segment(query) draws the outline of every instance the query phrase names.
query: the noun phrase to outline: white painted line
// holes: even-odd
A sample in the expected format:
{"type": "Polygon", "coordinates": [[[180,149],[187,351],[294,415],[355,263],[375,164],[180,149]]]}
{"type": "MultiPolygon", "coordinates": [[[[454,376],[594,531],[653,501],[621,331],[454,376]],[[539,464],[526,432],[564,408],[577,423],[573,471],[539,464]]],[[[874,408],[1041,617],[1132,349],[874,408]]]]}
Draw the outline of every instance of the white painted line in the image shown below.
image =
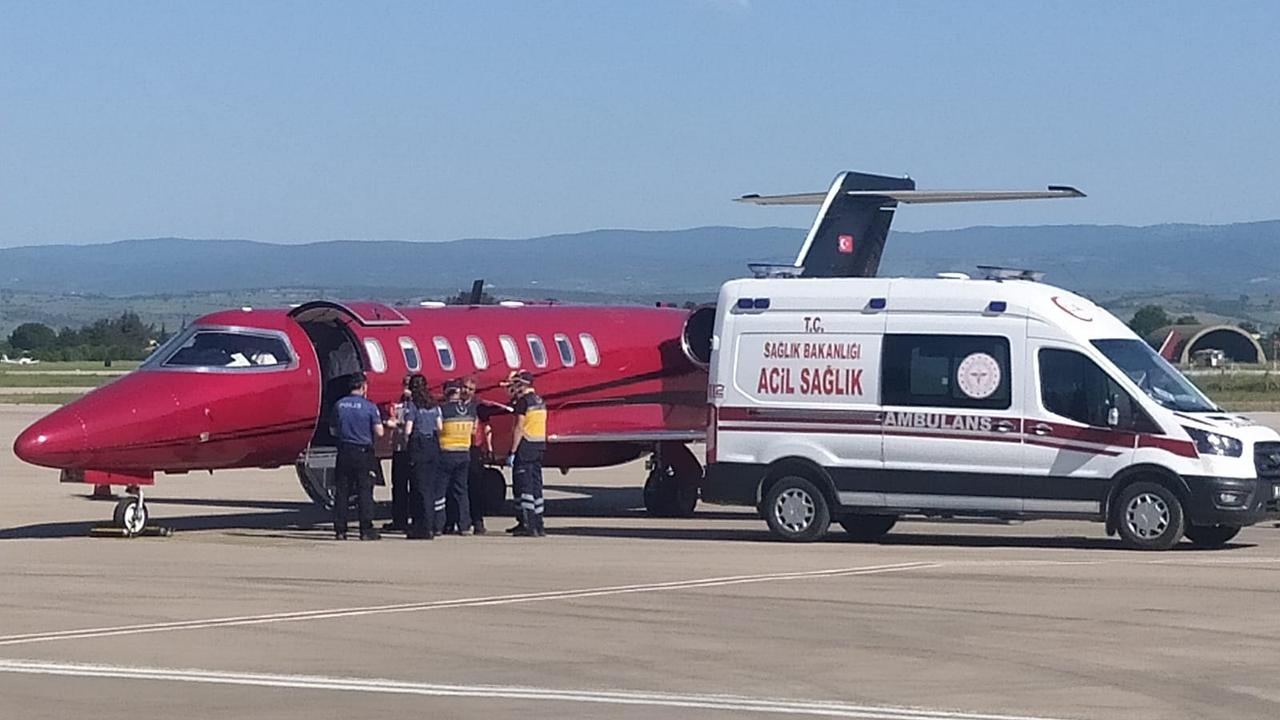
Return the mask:
{"type": "Polygon", "coordinates": [[[822,570],[708,578],[658,583],[616,586],[400,604],[343,608],[167,622],[0,636],[0,646],[30,644],[63,640],[86,639],[185,630],[254,625],[458,608],[483,607],[555,600],[567,600],[616,595],[669,591],[793,580],[815,579],[889,573],[938,567],[937,563],[913,562],[822,570]]]}
{"type": "Polygon", "coordinates": [[[1052,720],[1038,716],[1004,715],[863,705],[804,699],[764,698],[711,694],[686,694],[609,690],[572,690],[515,686],[461,685],[430,684],[386,679],[371,679],[210,671],[206,670],[116,666],[21,660],[0,660],[0,673],[175,682],[308,690],[446,697],[653,706],[675,708],[853,718],[868,720],[1052,720]]]}

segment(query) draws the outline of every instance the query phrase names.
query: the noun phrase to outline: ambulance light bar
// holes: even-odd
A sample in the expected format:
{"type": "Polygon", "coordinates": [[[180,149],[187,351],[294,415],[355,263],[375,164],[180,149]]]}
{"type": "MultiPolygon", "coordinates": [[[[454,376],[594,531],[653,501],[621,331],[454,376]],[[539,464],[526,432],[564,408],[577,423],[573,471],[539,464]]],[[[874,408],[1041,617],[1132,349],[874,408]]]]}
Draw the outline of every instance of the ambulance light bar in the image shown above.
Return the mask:
{"type": "Polygon", "coordinates": [[[763,263],[749,263],[748,268],[756,279],[781,278],[792,278],[802,276],[804,268],[799,266],[791,265],[763,263]]]}
{"type": "Polygon", "coordinates": [[[1042,271],[1027,269],[985,265],[979,265],[978,269],[983,271],[985,279],[1001,281],[1006,280],[1022,280],[1034,282],[1041,282],[1046,274],[1042,271]]]}

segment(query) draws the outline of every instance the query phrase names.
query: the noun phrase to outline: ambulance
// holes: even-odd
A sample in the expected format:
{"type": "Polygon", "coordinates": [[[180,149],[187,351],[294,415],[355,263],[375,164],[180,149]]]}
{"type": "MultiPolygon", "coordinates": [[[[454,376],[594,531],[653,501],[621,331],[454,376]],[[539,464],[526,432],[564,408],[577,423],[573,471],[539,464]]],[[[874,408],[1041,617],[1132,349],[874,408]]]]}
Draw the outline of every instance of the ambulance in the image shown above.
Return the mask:
{"type": "Polygon", "coordinates": [[[882,537],[903,516],[1097,520],[1131,549],[1170,549],[1184,537],[1205,548],[1224,546],[1246,525],[1280,518],[1280,435],[1239,415],[1222,410],[1115,317],[1080,295],[1039,282],[1033,274],[995,271],[980,280],[956,273],[928,279],[770,277],[729,281],[720,290],[711,344],[707,470],[701,497],[706,502],[755,506],[778,538],[801,542],[821,539],[834,521],[856,539],[882,537]]]}

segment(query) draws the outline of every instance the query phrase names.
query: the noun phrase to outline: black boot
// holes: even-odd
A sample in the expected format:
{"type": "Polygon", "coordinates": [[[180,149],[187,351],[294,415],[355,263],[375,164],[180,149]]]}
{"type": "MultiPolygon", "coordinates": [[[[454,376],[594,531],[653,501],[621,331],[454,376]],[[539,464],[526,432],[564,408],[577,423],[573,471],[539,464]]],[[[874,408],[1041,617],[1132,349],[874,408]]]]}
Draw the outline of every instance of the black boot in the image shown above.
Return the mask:
{"type": "Polygon", "coordinates": [[[542,514],[536,513],[531,513],[531,517],[533,522],[533,536],[538,537],[545,537],[546,533],[542,514]]]}
{"type": "Polygon", "coordinates": [[[516,524],[513,526],[505,530],[506,533],[511,534],[521,531],[525,528],[525,521],[522,509],[517,508],[515,514],[516,524]]]}
{"type": "Polygon", "coordinates": [[[515,537],[535,537],[535,524],[534,513],[527,510],[521,509],[520,516],[517,526],[511,530],[511,534],[515,537]]]}

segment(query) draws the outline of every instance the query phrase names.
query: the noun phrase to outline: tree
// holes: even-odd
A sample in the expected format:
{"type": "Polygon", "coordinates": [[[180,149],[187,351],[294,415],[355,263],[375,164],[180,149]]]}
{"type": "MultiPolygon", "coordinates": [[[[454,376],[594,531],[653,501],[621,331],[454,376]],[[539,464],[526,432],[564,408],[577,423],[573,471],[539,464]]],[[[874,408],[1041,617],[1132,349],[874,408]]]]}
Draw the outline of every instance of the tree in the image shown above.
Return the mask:
{"type": "Polygon", "coordinates": [[[1180,316],[1174,321],[1174,324],[1179,325],[1197,325],[1201,324],[1196,316],[1188,314],[1180,316]]]}
{"type": "Polygon", "coordinates": [[[57,335],[53,329],[41,323],[31,322],[19,326],[9,335],[9,343],[15,350],[26,351],[33,351],[53,347],[57,339],[57,335]]]}
{"type": "Polygon", "coordinates": [[[1171,319],[1164,309],[1158,305],[1147,305],[1138,309],[1129,323],[1129,327],[1139,336],[1145,338],[1153,332],[1158,329],[1172,324],[1171,319]]]}

